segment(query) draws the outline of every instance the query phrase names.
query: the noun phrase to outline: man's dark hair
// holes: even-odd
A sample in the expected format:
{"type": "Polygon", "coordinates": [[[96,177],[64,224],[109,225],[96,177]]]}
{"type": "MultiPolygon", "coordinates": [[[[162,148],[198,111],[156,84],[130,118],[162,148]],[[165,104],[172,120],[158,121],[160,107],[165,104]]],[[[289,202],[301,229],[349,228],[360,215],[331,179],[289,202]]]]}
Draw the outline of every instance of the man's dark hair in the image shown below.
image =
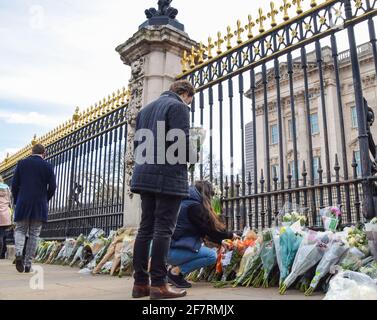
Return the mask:
{"type": "Polygon", "coordinates": [[[171,91],[179,95],[186,93],[191,97],[195,95],[195,89],[191,83],[189,81],[185,80],[180,80],[175,82],[171,85],[170,90],[171,91]]]}
{"type": "Polygon", "coordinates": [[[37,144],[33,146],[32,150],[32,154],[35,155],[41,155],[45,153],[45,147],[41,144],[37,144]]]}

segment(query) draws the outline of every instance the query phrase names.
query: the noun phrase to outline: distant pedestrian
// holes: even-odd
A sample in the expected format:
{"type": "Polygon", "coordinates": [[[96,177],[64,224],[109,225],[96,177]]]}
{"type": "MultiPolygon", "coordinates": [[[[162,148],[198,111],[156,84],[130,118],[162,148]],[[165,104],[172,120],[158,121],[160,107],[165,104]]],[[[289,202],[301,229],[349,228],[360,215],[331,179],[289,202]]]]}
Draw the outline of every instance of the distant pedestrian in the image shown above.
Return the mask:
{"type": "Polygon", "coordinates": [[[15,206],[15,215],[14,220],[16,225],[14,234],[16,251],[16,269],[20,272],[30,272],[37,245],[38,238],[42,228],[42,224],[48,221],[48,203],[54,195],[56,188],[56,183],[54,171],[52,165],[45,161],[45,150],[44,146],[40,144],[35,144],[32,149],[32,156],[18,162],[14,175],[12,183],[12,190],[15,206]],[[27,234],[29,237],[26,246],[25,257],[22,256],[25,243],[25,238],[27,234]]]}
{"type": "Polygon", "coordinates": [[[12,213],[11,212],[11,193],[9,188],[7,184],[5,184],[3,179],[0,175],[0,255],[2,255],[6,246],[5,239],[6,230],[10,227],[12,223],[11,218],[12,213]]]}

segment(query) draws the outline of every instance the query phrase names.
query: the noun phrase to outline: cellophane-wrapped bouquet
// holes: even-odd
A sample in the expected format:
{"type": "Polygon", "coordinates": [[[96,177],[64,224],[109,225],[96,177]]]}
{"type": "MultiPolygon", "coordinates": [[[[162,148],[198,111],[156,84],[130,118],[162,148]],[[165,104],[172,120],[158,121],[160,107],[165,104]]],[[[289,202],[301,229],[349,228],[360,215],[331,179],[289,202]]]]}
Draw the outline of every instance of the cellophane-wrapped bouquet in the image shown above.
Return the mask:
{"type": "Polygon", "coordinates": [[[365,224],[365,228],[368,241],[368,245],[371,253],[373,256],[375,261],[377,262],[377,216],[370,221],[370,222],[365,224]]]}
{"type": "Polygon", "coordinates": [[[298,277],[303,275],[318,263],[322,258],[328,246],[330,239],[331,234],[327,233],[321,233],[313,231],[309,231],[305,233],[302,241],[295,257],[290,273],[284,280],[280,289],[280,294],[284,294],[287,289],[295,282],[298,277]]]}
{"type": "Polygon", "coordinates": [[[342,212],[339,207],[335,206],[331,206],[320,210],[320,215],[322,219],[323,225],[325,229],[325,230],[329,230],[334,232],[337,230],[342,214],[342,212]]]}

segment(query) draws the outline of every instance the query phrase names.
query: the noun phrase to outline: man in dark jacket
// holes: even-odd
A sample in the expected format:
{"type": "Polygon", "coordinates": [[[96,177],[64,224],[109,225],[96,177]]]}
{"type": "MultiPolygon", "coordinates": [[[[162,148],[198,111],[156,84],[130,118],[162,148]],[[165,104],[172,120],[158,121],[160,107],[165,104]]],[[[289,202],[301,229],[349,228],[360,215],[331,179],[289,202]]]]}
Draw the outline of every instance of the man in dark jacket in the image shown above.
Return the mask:
{"type": "MultiPolygon", "coordinates": [[[[132,294],[134,298],[138,298],[150,295],[150,299],[158,299],[184,297],[187,291],[174,289],[167,285],[167,257],[171,239],[176,223],[181,200],[189,195],[188,190],[188,179],[187,162],[192,159],[193,151],[190,145],[189,137],[190,123],[190,107],[195,91],[190,82],[184,80],[173,83],[169,91],[163,93],[160,98],[148,105],[140,111],[137,119],[135,141],[135,155],[136,161],[130,190],[141,195],[142,216],[138,233],[134,248],[134,274],[135,282],[132,294]],[[169,161],[169,150],[177,141],[168,137],[171,130],[180,133],[183,138],[183,150],[178,148],[174,154],[181,160],[176,163],[169,161]],[[148,264],[150,244],[153,239],[150,270],[151,286],[149,281],[148,264]],[[138,159],[145,154],[152,155],[144,162],[138,159]],[[150,132],[149,141],[145,131],[150,132]],[[138,151],[144,145],[143,152],[138,151]],[[163,125],[164,130],[160,131],[163,125]]],[[[194,160],[190,162],[197,162],[195,151],[194,160]]]]}
{"type": "Polygon", "coordinates": [[[47,222],[48,212],[48,202],[54,195],[56,188],[56,183],[54,171],[52,165],[45,161],[45,147],[39,144],[35,144],[32,149],[32,156],[18,162],[14,175],[12,183],[12,193],[15,205],[15,213],[14,220],[16,225],[14,234],[16,253],[16,269],[20,272],[30,272],[32,260],[35,254],[38,238],[42,228],[42,223],[47,222]],[[28,240],[26,246],[25,259],[22,255],[25,242],[25,238],[28,233],[28,240]]]}

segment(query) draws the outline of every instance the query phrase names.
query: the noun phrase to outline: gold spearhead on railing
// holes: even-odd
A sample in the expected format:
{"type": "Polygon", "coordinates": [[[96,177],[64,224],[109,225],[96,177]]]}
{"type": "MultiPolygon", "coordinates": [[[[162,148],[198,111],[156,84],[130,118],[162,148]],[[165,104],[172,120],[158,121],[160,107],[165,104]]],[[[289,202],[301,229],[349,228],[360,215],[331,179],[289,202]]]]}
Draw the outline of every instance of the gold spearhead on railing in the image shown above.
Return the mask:
{"type": "Polygon", "coordinates": [[[311,0],[311,4],[310,4],[312,8],[317,6],[317,4],[316,0],[311,0]]]}
{"type": "Polygon", "coordinates": [[[213,58],[212,51],[212,49],[216,46],[213,43],[213,41],[211,37],[208,38],[207,53],[208,59],[212,59],[213,58]]]}
{"type": "Polygon", "coordinates": [[[204,62],[204,54],[206,51],[202,42],[200,42],[198,52],[198,63],[200,64],[204,62]]]}
{"type": "Polygon", "coordinates": [[[228,26],[227,29],[227,34],[224,38],[225,41],[227,41],[227,47],[226,45],[227,50],[233,49],[232,48],[231,40],[233,37],[234,36],[230,26],[228,26]]]}
{"type": "Polygon", "coordinates": [[[259,8],[258,13],[259,13],[259,17],[256,21],[259,25],[259,32],[262,33],[265,31],[264,26],[264,22],[267,18],[266,17],[263,13],[263,12],[262,8],[259,8]]]}
{"type": "Polygon", "coordinates": [[[76,107],[75,112],[72,118],[74,122],[75,122],[79,121],[80,117],[80,111],[79,107],[76,107]]]}
{"type": "Polygon", "coordinates": [[[190,68],[194,68],[196,64],[195,65],[195,60],[198,55],[194,47],[195,46],[192,46],[191,51],[191,53],[189,57],[190,64],[190,68]]]}
{"type": "MultiPolygon", "coordinates": [[[[181,60],[182,70],[182,72],[184,72],[188,71],[188,66],[189,60],[188,55],[186,49],[183,53],[183,56],[181,60]]],[[[124,90],[125,93],[125,88],[123,88],[124,90]]],[[[124,101],[123,99],[122,101],[124,101]]]]}
{"type": "Polygon", "coordinates": [[[245,30],[241,25],[241,21],[239,20],[237,20],[237,28],[235,32],[234,33],[235,36],[237,36],[237,44],[241,44],[243,42],[242,38],[242,34],[245,30]]]}
{"type": "Polygon", "coordinates": [[[283,4],[280,8],[280,11],[283,12],[283,20],[286,21],[290,19],[288,11],[291,6],[291,3],[287,0],[283,0],[283,4]]]}
{"type": "Polygon", "coordinates": [[[37,139],[37,135],[35,133],[31,142],[32,146],[36,145],[38,143],[37,139]]]}
{"type": "Polygon", "coordinates": [[[296,4],[296,12],[297,14],[301,14],[303,11],[301,4],[302,0],[293,0],[292,2],[295,6],[296,4]]]}
{"type": "Polygon", "coordinates": [[[248,32],[248,38],[251,39],[253,38],[252,28],[255,26],[255,23],[254,23],[251,15],[248,15],[248,23],[245,27],[245,28],[248,32]]]}
{"type": "Polygon", "coordinates": [[[276,20],[276,15],[278,14],[278,10],[275,9],[275,5],[274,2],[270,2],[270,6],[271,10],[267,15],[271,20],[271,27],[275,27],[277,25],[276,20]]]}
{"type": "Polygon", "coordinates": [[[221,47],[224,42],[224,40],[222,38],[221,32],[217,32],[219,33],[217,35],[218,39],[215,43],[215,44],[217,47],[217,54],[221,54],[222,53],[222,49],[221,47]]]}

